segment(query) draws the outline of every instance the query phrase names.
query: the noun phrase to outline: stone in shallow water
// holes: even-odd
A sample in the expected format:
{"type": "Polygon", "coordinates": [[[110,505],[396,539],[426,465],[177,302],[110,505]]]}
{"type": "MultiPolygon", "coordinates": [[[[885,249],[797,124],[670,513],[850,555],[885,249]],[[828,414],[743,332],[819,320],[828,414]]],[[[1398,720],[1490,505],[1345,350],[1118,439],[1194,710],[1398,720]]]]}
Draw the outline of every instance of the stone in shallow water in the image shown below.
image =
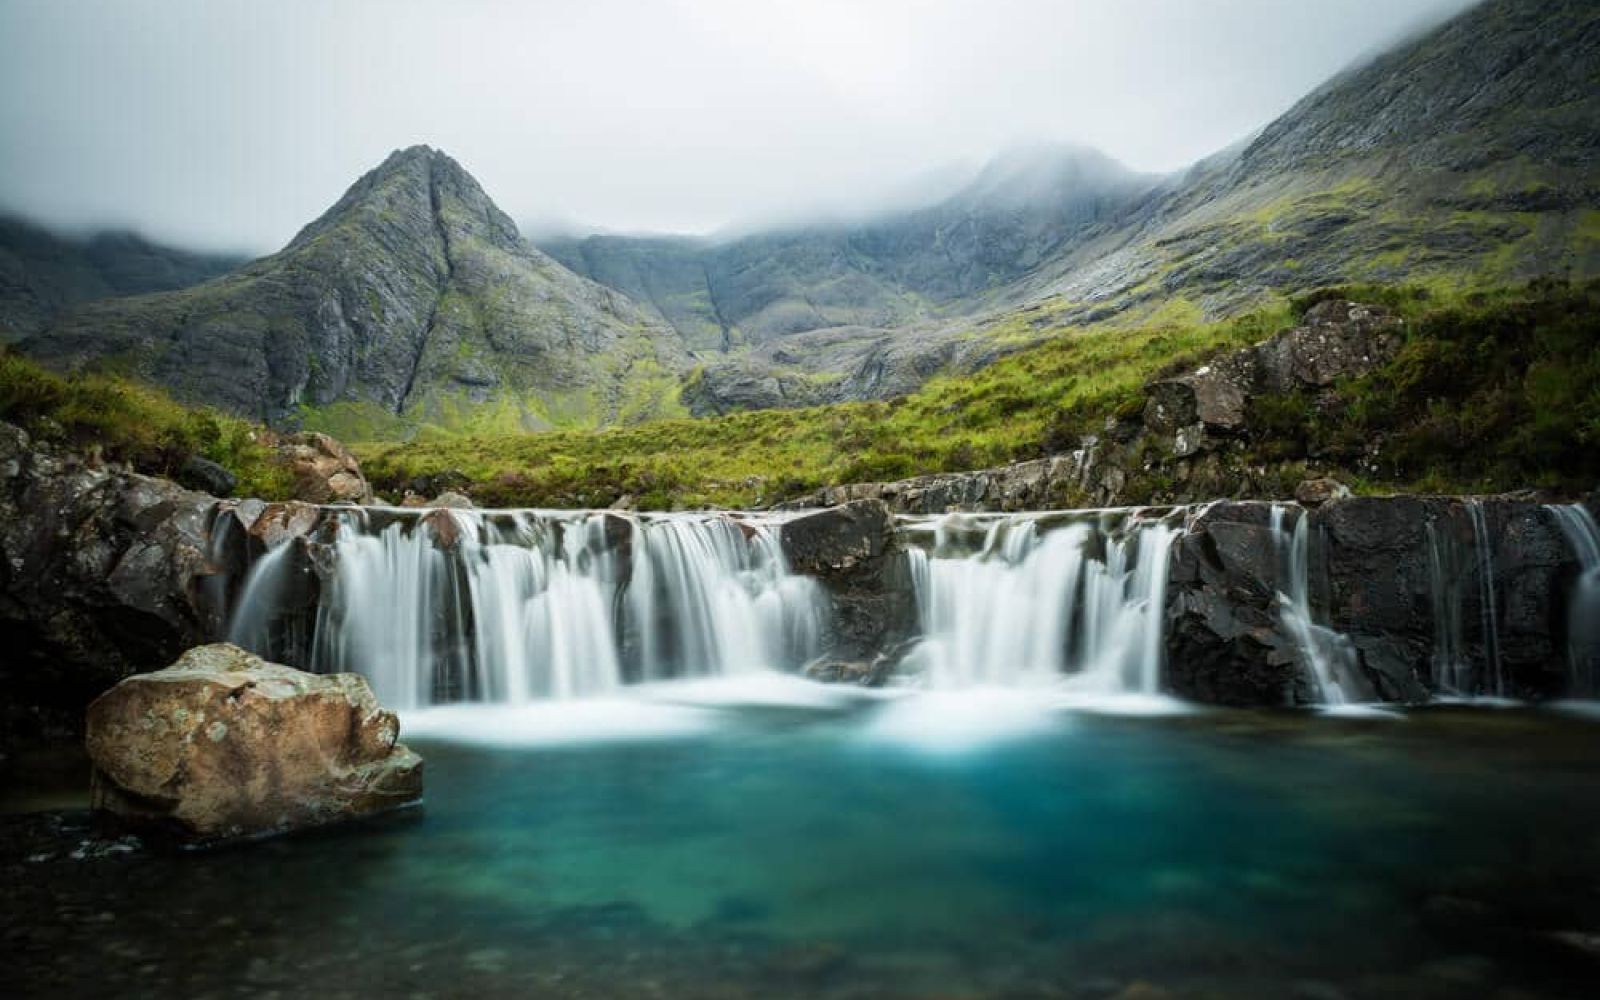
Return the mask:
{"type": "Polygon", "coordinates": [[[95,808],[169,831],[186,840],[205,841],[282,832],[382,812],[420,799],[423,761],[398,741],[398,719],[379,705],[366,680],[355,674],[315,675],[271,663],[229,644],[193,648],[167,669],[128,678],[97,699],[88,709],[87,748],[94,766],[95,808]]]}

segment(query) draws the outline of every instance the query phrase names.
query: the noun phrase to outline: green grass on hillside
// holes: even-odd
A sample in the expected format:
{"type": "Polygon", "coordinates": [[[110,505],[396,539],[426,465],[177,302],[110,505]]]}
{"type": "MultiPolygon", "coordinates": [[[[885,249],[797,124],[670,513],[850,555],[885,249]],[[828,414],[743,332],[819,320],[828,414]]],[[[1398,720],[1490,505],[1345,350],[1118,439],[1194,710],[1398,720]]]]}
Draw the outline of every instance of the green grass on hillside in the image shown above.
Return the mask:
{"type": "MultiPolygon", "coordinates": [[[[715,419],[663,421],[604,431],[422,438],[409,444],[358,444],[367,473],[379,489],[397,494],[412,479],[453,471],[466,475],[480,504],[598,506],[629,494],[641,507],[768,504],[830,484],[889,480],[927,473],[975,469],[1074,448],[1080,435],[1100,430],[1109,416],[1139,413],[1147,380],[1259,340],[1287,326],[1318,297],[1313,295],[1222,323],[1069,331],[971,375],[940,378],[895,401],[735,414],[715,419]]],[[[1547,283],[1514,290],[1454,294],[1424,287],[1352,287],[1326,292],[1389,305],[1409,319],[1407,343],[1396,359],[1373,376],[1341,387],[1332,407],[1293,395],[1259,401],[1254,432],[1244,442],[1246,462],[1315,463],[1339,468],[1367,489],[1496,490],[1536,486],[1591,490],[1600,477],[1600,287],[1547,283]]]]}
{"type": "Polygon", "coordinates": [[[626,493],[644,507],[709,504],[734,506],[773,502],[833,483],[887,480],[933,472],[966,470],[1043,455],[1076,445],[1079,436],[1102,428],[1106,415],[1142,407],[1142,386],[1157,370],[1183,368],[1218,352],[1260,340],[1289,322],[1286,307],[1219,324],[1071,333],[1002,360],[974,374],[939,378],[904,399],[789,410],[749,412],[702,420],[670,420],[596,432],[423,438],[403,445],[363,444],[356,446],[369,476],[383,489],[398,491],[411,479],[456,470],[470,478],[478,501],[498,505],[607,505],[626,493]]]}
{"type": "Polygon", "coordinates": [[[79,450],[97,449],[105,460],[129,463],[143,473],[171,476],[187,457],[196,453],[221,464],[240,478],[236,494],[274,499],[289,495],[291,485],[286,471],[275,462],[273,452],[258,440],[261,428],[241,418],[210,410],[184,407],[159,390],[113,374],[58,375],[10,351],[0,348],[0,420],[18,425],[35,438],[79,450]]]}

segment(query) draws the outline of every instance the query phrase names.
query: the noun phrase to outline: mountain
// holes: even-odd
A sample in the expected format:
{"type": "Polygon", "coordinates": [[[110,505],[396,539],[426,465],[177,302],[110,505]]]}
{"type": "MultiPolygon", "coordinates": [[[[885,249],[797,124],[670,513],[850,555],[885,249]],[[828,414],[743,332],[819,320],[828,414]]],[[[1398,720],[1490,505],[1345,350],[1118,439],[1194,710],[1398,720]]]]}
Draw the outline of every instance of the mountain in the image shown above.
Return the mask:
{"type": "Polygon", "coordinates": [[[1140,176],[1096,151],[1066,145],[1022,148],[1000,157],[962,189],[932,205],[844,223],[781,227],[722,239],[608,236],[546,240],[535,250],[454,160],[423,146],[395,153],[280,252],[192,288],[76,306],[24,343],[50,364],[126,367],[194,399],[262,418],[375,439],[428,425],[483,430],[585,426],[677,413],[704,414],[902,396],[935,376],[968,374],[1006,354],[1084,327],[1220,320],[1314,287],[1363,281],[1477,288],[1548,276],[1600,276],[1600,5],[1588,0],[1489,0],[1336,76],[1256,134],[1172,177],[1140,176]]]}
{"type": "Polygon", "coordinates": [[[0,344],[43,329],[56,315],[72,305],[99,299],[184,288],[223,274],[244,262],[244,258],[222,254],[200,254],[157,244],[129,231],[105,231],[81,238],[60,235],[15,216],[0,216],[0,344]]]}
{"type": "Polygon", "coordinates": [[[1308,288],[1347,282],[1495,284],[1543,276],[1600,276],[1600,6],[1586,0],[1490,0],[1330,80],[1255,135],[1175,176],[1154,180],[1128,174],[1095,153],[1067,148],[1019,151],[996,162],[966,190],[938,206],[859,224],[757,234],[726,242],[617,237],[551,242],[546,249],[578,271],[627,292],[681,331],[703,360],[686,398],[695,413],[895,396],[936,374],[970,371],[1007,352],[1085,324],[1219,319],[1308,288]]]}
{"type": "Polygon", "coordinates": [[[1112,225],[1155,184],[1093,150],[1070,146],[1038,146],[1013,150],[994,161],[964,189],[936,205],[847,224],[790,227],[723,240],[659,237],[596,236],[541,241],[540,247],[575,271],[622,291],[675,327],[694,350],[724,352],[807,331],[840,327],[890,327],[971,308],[988,291],[1021,277],[1049,257],[1112,225]]]}
{"type": "Polygon", "coordinates": [[[1264,295],[1344,282],[1502,283],[1549,275],[1600,275],[1600,6],[1586,0],[1488,0],[1423,35],[1334,77],[1246,142],[1198,165],[1139,212],[1139,224],[1049,262],[1012,291],[1017,300],[1052,300],[1067,304],[1064,320],[1115,314],[1147,303],[1183,301],[1199,316],[1216,317],[1259,302],[1264,295]]]}
{"type": "Polygon", "coordinates": [[[679,337],[612,290],[578,277],[520,239],[515,226],[459,164],[441,152],[420,145],[393,153],[277,253],[190,289],[83,305],[22,344],[24,350],[58,367],[97,365],[125,369],[167,387],[181,400],[208,403],[266,421],[328,428],[359,436],[402,433],[423,424],[503,429],[587,425],[672,412],[686,357],[679,337]]]}

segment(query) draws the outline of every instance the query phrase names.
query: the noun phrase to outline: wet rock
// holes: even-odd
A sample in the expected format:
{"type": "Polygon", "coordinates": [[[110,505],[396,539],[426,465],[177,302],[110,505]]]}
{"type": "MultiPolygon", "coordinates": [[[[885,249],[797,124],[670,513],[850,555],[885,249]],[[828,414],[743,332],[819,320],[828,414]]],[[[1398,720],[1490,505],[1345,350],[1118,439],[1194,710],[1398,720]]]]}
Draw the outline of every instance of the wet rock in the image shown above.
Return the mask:
{"type": "Polygon", "coordinates": [[[21,430],[0,423],[0,576],[0,726],[0,745],[13,737],[68,734],[78,729],[87,702],[123,676],[167,664],[186,647],[209,640],[222,626],[221,592],[210,584],[236,570],[210,548],[210,529],[219,501],[166,481],[102,467],[94,468],[72,456],[35,443],[21,430]]]}
{"type": "Polygon", "coordinates": [[[783,524],[780,530],[780,542],[791,567],[797,572],[824,580],[873,571],[896,544],[893,520],[885,503],[877,500],[859,500],[798,517],[783,524]]]}
{"type": "Polygon", "coordinates": [[[321,510],[312,504],[298,501],[267,504],[254,519],[247,530],[267,548],[274,548],[291,540],[307,536],[317,527],[322,515],[321,510]]]}
{"type": "Polygon", "coordinates": [[[424,505],[431,508],[456,509],[473,509],[475,505],[470,498],[461,493],[450,491],[446,491],[424,505]]]}
{"type": "Polygon", "coordinates": [[[809,679],[825,683],[853,684],[858,686],[874,688],[883,686],[893,665],[891,661],[881,657],[870,660],[826,660],[808,665],[802,672],[809,679]]]}
{"type": "Polygon", "coordinates": [[[831,655],[840,660],[867,660],[906,636],[915,625],[915,597],[889,509],[882,500],[858,500],[839,506],[802,515],[781,525],[779,542],[793,571],[818,579],[830,597],[831,611],[829,632],[831,655]]]}
{"type": "Polygon", "coordinates": [[[229,497],[237,486],[237,477],[223,466],[198,455],[192,455],[184,461],[178,470],[176,478],[179,483],[187,488],[206,493],[219,497],[229,497]]]}
{"type": "Polygon", "coordinates": [[[365,679],[353,674],[313,675],[268,662],[227,643],[195,647],[165,670],[128,677],[89,706],[86,743],[94,768],[94,807],[130,822],[202,842],[285,831],[358,817],[415,802],[421,795],[422,761],[399,742],[396,716],[380,707],[365,679]]]}

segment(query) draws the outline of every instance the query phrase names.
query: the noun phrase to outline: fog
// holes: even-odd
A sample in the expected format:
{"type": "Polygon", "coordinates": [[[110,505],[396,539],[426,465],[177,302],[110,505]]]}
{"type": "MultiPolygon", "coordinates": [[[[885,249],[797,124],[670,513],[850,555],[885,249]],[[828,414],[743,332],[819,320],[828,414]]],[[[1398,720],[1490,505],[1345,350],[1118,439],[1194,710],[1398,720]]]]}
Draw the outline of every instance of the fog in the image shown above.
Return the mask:
{"type": "Polygon", "coordinates": [[[1469,4],[1463,0],[926,0],[755,2],[744,0],[567,0],[524,2],[151,0],[147,2],[0,0],[0,207],[62,227],[121,225],[188,246],[253,251],[276,249],[391,149],[423,141],[452,153],[518,220],[581,230],[708,232],[756,221],[853,212],[933,195],[1018,143],[1069,142],[1096,147],[1136,170],[1163,172],[1180,168],[1261,127],[1332,73],[1469,4]]]}

